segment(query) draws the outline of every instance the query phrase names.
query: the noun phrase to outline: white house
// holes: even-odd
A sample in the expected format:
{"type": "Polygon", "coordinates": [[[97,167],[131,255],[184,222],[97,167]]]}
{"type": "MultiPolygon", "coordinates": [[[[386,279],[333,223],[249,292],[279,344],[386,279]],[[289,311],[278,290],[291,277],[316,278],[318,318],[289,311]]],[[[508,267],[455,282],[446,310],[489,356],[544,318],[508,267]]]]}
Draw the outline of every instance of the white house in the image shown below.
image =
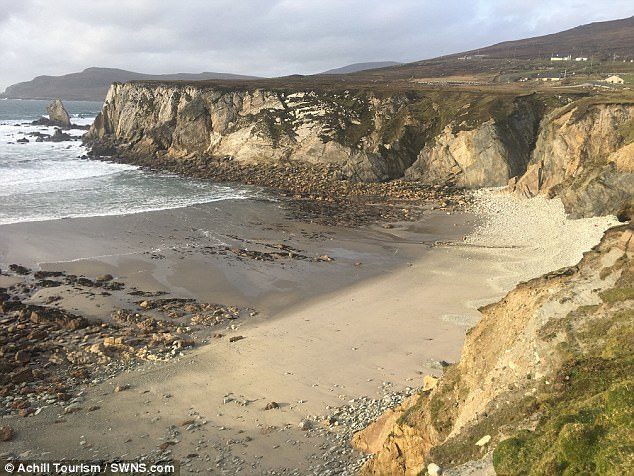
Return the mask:
{"type": "Polygon", "coordinates": [[[575,61],[579,62],[580,61],[588,61],[588,58],[586,57],[577,57],[576,56],[575,61]]]}
{"type": "Polygon", "coordinates": [[[616,75],[612,75],[605,79],[603,81],[610,84],[624,84],[624,79],[616,75]]]}
{"type": "Polygon", "coordinates": [[[567,55],[569,56],[554,56],[550,58],[550,61],[569,61],[572,59],[571,55],[567,55]]]}

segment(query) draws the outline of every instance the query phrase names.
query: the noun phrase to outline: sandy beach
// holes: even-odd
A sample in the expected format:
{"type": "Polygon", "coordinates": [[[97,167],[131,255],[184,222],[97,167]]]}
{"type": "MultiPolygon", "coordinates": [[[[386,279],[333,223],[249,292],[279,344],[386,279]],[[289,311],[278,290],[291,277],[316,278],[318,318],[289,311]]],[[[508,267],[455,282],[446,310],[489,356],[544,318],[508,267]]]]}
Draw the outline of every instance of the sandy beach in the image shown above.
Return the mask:
{"type": "MultiPolygon", "coordinates": [[[[309,474],[352,473],[366,456],[353,451],[347,443],[351,433],[421,386],[423,375],[440,375],[444,366],[458,359],[466,331],[479,319],[478,306],[498,299],[519,282],[576,262],[616,220],[607,217],[567,221],[560,202],[546,199],[520,200],[491,191],[477,194],[471,212],[429,212],[420,222],[396,223],[392,229],[375,225],[353,229],[305,223],[287,217],[280,203],[267,200],[206,205],[116,217],[100,217],[0,226],[0,262],[93,277],[107,273],[128,287],[148,292],[166,292],[165,296],[252,308],[257,312],[216,329],[224,337],[207,340],[169,362],[148,363],[77,391],[73,401],[82,409],[65,413],[63,403],[44,406],[28,419],[6,414],[1,418],[17,430],[15,439],[1,447],[5,457],[106,459],[112,457],[180,460],[182,471],[206,474],[309,474]],[[282,248],[287,253],[270,259],[250,252],[275,253],[282,248]]],[[[61,297],[54,305],[94,319],[107,319],[116,308],[139,310],[139,298],[126,293],[77,293],[71,286],[41,289],[29,299],[34,305],[46,302],[54,294],[61,297]]],[[[14,277],[2,276],[6,287],[14,277]]]]}

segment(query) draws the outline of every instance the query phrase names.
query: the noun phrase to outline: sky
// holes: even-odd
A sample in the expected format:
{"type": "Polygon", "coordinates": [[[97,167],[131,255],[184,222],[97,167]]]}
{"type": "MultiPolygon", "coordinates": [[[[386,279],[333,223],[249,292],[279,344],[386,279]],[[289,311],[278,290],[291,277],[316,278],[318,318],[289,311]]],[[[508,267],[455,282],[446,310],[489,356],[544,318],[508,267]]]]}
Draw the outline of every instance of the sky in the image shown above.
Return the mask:
{"type": "Polygon", "coordinates": [[[476,48],[503,41],[552,33],[590,22],[630,17],[634,12],[631,0],[560,0],[556,2],[540,0],[174,0],[0,0],[0,92],[8,85],[44,74],[57,75],[80,71],[90,66],[113,67],[148,73],[200,72],[205,71],[226,72],[264,76],[277,76],[297,73],[310,74],[356,62],[391,60],[405,62],[419,60],[476,48]]]}

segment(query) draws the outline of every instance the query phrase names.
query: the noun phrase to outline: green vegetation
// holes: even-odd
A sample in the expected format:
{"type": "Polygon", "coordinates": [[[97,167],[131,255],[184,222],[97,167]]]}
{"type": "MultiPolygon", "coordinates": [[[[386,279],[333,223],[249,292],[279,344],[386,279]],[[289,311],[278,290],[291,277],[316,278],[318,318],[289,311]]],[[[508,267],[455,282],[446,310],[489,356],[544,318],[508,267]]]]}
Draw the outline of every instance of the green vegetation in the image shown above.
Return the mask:
{"type": "Polygon", "coordinates": [[[273,147],[277,147],[286,139],[291,141],[295,139],[295,134],[289,117],[285,110],[264,109],[256,115],[255,123],[256,125],[256,131],[260,132],[271,138],[273,147]]]}
{"type": "MultiPolygon", "coordinates": [[[[557,348],[564,363],[548,385],[544,382],[537,397],[541,416],[534,430],[522,430],[500,443],[494,451],[494,465],[498,475],[573,475],[592,474],[611,475],[634,474],[634,329],[631,324],[634,319],[634,310],[623,306],[624,299],[632,299],[633,268],[625,266],[614,287],[601,293],[604,304],[580,307],[558,322],[550,322],[540,331],[541,338],[549,339],[564,332],[567,338],[557,348]]],[[[620,259],[618,267],[612,267],[614,271],[624,265],[620,259]]]]}
{"type": "Polygon", "coordinates": [[[610,289],[600,294],[604,302],[611,303],[615,303],[621,301],[631,300],[634,299],[634,287],[626,287],[622,288],[610,289]]]}
{"type": "Polygon", "coordinates": [[[629,362],[613,360],[602,361],[594,360],[579,362],[569,369],[569,378],[573,383],[570,387],[553,396],[535,431],[519,431],[515,436],[500,443],[494,452],[494,467],[498,475],[579,475],[583,474],[620,475],[634,473],[634,430],[631,425],[634,420],[634,381],[630,377],[634,368],[630,358],[629,362]]]}
{"type": "Polygon", "coordinates": [[[421,414],[425,405],[428,403],[427,394],[429,392],[420,392],[416,401],[415,404],[410,407],[401,415],[397,421],[399,425],[411,423],[412,419],[415,419],[417,415],[421,414]]]}
{"type": "Polygon", "coordinates": [[[490,414],[490,417],[480,419],[476,423],[465,428],[456,436],[445,441],[440,445],[433,447],[428,458],[443,467],[449,467],[466,461],[480,459],[488,448],[474,445],[483,435],[496,435],[500,429],[508,425],[515,425],[521,423],[523,419],[532,414],[539,409],[539,403],[535,397],[527,396],[518,401],[507,401],[490,414]]]}
{"type": "MultiPolygon", "coordinates": [[[[453,407],[456,400],[454,396],[461,387],[461,377],[457,368],[453,367],[446,372],[441,383],[437,391],[429,401],[429,405],[431,418],[437,431],[442,435],[448,434],[452,430],[454,417],[453,407]]],[[[414,422],[410,417],[406,423],[414,422]]]]}
{"type": "Polygon", "coordinates": [[[328,98],[332,102],[333,108],[336,112],[335,117],[331,118],[336,140],[344,145],[351,147],[357,146],[363,137],[367,136],[374,128],[374,124],[372,112],[366,94],[359,94],[345,93],[341,95],[333,95],[328,98]]]}
{"type": "Polygon", "coordinates": [[[623,270],[614,287],[599,294],[602,300],[607,303],[617,303],[623,301],[634,299],[634,269],[630,267],[623,270]]]}
{"type": "Polygon", "coordinates": [[[619,126],[617,133],[623,142],[624,145],[634,142],[634,118],[624,123],[619,126]]]}

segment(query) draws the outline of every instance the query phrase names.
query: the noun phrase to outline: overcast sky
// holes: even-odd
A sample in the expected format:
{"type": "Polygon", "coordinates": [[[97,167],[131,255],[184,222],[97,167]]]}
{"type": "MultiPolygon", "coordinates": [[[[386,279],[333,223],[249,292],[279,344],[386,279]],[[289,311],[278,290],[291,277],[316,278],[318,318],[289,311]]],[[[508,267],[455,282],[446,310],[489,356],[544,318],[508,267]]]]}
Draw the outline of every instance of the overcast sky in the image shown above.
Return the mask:
{"type": "Polygon", "coordinates": [[[314,73],[351,63],[380,60],[413,61],[475,48],[498,42],[555,32],[589,22],[628,17],[634,13],[631,0],[561,0],[557,1],[531,0],[146,0],[0,0],[0,91],[10,84],[31,79],[40,74],[58,75],[82,70],[91,66],[115,67],[149,73],[216,71],[269,76],[297,73],[314,73]]]}

